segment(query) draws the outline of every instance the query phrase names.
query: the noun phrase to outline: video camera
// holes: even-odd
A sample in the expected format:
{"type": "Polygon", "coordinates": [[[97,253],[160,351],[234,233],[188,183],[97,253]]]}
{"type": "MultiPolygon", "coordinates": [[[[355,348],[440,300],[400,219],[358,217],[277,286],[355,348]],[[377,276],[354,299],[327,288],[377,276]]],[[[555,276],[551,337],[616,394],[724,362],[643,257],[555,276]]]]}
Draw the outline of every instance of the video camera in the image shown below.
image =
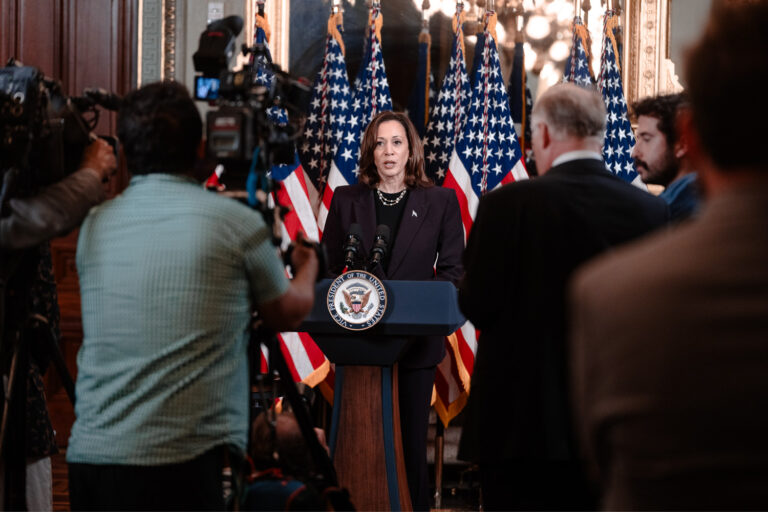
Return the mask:
{"type": "MultiPolygon", "coordinates": [[[[195,79],[195,98],[217,108],[206,113],[207,158],[221,165],[224,170],[218,180],[228,195],[238,199],[245,199],[249,205],[260,211],[273,233],[273,243],[283,249],[283,257],[288,265],[293,247],[283,240],[277,221],[282,222],[288,210],[275,200],[274,207],[268,198],[280,186],[270,175],[275,166],[286,165],[290,166],[296,163],[296,141],[303,132],[301,120],[311,97],[311,84],[304,78],[295,78],[284,72],[273,62],[266,44],[242,45],[241,52],[248,62],[238,71],[229,70],[229,64],[235,55],[236,39],[243,27],[243,19],[237,15],[211,22],[201,34],[197,51],[193,55],[194,68],[199,74],[195,79]]],[[[314,244],[323,269],[325,264],[324,255],[319,245],[314,244]]]]}
{"type": "MultiPolygon", "coordinates": [[[[63,92],[60,82],[47,78],[36,68],[22,65],[12,58],[6,67],[0,69],[0,173],[5,176],[6,172],[13,169],[15,177],[14,194],[29,194],[42,187],[56,182],[76,170],[85,148],[91,141],[91,133],[98,122],[99,111],[94,107],[98,105],[115,111],[119,105],[119,98],[100,89],[87,89],[82,97],[67,97],[63,92]]],[[[3,190],[3,197],[11,193],[6,186],[3,190]]]]}
{"type": "Polygon", "coordinates": [[[195,98],[219,107],[208,112],[206,117],[207,151],[208,157],[222,163],[227,170],[230,181],[237,175],[242,179],[244,170],[250,169],[255,153],[263,170],[282,164],[289,165],[294,162],[295,142],[302,132],[297,120],[305,110],[311,95],[309,82],[305,79],[296,79],[280,70],[272,61],[265,44],[242,45],[241,52],[249,61],[238,71],[229,71],[229,65],[235,54],[236,39],[243,27],[243,20],[237,15],[211,22],[200,36],[198,49],[193,56],[195,70],[201,74],[195,77],[195,98]]]}

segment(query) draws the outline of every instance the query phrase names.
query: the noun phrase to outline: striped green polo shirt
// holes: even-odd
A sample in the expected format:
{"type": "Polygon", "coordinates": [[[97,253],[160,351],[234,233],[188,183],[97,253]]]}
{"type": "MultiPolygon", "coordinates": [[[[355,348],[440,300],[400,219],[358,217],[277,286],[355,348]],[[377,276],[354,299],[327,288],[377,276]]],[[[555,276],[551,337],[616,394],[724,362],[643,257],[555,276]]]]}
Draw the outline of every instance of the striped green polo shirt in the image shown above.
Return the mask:
{"type": "Polygon", "coordinates": [[[261,214],[235,201],[207,191],[188,177],[166,174],[135,176],[123,194],[92,210],[80,230],[76,257],[81,289],[84,340],[77,359],[76,416],[66,456],[69,463],[157,465],[187,461],[223,442],[246,448],[249,395],[246,350],[251,312],[255,304],[273,300],[285,292],[289,284],[261,214]]]}

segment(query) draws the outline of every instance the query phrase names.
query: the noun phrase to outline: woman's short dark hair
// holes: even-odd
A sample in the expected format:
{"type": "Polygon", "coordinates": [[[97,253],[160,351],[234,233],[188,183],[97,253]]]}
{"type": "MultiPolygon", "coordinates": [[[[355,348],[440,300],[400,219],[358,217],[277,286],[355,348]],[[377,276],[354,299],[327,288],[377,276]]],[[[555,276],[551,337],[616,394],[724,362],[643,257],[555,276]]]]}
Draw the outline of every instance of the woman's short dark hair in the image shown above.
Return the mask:
{"type": "Polygon", "coordinates": [[[405,183],[408,188],[433,186],[433,182],[426,177],[422,143],[415,128],[407,116],[403,113],[391,111],[383,111],[374,117],[365,130],[361,144],[359,181],[374,189],[380,180],[375,164],[374,151],[376,145],[379,126],[383,123],[389,121],[398,121],[404,127],[409,149],[409,154],[405,169],[405,183]]]}
{"type": "Polygon", "coordinates": [[[180,173],[191,170],[197,157],[197,152],[202,136],[202,123],[200,115],[186,88],[177,82],[167,81],[153,83],[131,92],[124,97],[118,115],[117,130],[126,158],[128,169],[132,174],[169,173],[180,173]]]}

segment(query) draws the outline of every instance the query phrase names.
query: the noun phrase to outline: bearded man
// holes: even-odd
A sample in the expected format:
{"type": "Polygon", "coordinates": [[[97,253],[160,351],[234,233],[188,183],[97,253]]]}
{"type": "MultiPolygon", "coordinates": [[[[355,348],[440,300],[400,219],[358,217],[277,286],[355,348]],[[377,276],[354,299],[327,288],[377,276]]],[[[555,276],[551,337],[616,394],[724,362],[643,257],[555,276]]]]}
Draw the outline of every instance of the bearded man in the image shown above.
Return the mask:
{"type": "Polygon", "coordinates": [[[670,220],[674,222],[686,219],[696,212],[699,201],[697,174],[692,167],[688,155],[688,144],[684,137],[680,136],[676,127],[681,118],[688,115],[685,96],[681,93],[645,98],[634,104],[632,109],[637,122],[637,132],[636,143],[632,152],[636,169],[644,183],[660,185],[666,188],[659,196],[668,203],[670,211],[670,220]]]}

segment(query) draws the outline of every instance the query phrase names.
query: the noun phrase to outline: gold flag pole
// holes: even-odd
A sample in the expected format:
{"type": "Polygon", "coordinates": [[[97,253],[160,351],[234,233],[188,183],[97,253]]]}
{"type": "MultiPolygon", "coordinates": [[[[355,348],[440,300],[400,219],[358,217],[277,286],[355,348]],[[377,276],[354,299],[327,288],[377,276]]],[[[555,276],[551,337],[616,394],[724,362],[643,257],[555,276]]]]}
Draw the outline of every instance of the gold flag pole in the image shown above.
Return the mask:
{"type": "Polygon", "coordinates": [[[583,11],[583,18],[582,16],[584,26],[588,29],[589,27],[589,12],[591,8],[591,1],[589,0],[583,0],[581,3],[581,8],[583,11]]]}

